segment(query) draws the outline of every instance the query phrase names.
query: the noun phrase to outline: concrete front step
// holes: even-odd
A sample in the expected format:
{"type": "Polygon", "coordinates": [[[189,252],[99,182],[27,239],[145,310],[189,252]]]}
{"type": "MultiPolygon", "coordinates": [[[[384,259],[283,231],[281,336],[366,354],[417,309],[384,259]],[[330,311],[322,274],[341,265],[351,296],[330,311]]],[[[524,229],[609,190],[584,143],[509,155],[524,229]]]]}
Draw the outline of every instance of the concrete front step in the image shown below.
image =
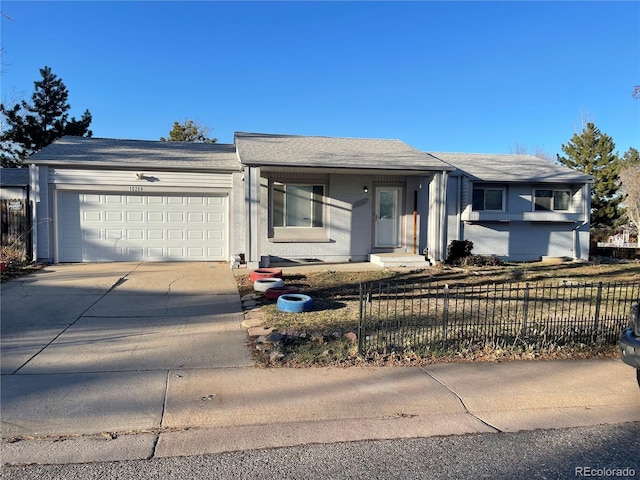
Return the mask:
{"type": "Polygon", "coordinates": [[[419,255],[404,253],[384,253],[380,254],[370,254],[370,261],[371,263],[385,267],[416,267],[425,268],[430,266],[430,264],[423,255],[419,255]]]}

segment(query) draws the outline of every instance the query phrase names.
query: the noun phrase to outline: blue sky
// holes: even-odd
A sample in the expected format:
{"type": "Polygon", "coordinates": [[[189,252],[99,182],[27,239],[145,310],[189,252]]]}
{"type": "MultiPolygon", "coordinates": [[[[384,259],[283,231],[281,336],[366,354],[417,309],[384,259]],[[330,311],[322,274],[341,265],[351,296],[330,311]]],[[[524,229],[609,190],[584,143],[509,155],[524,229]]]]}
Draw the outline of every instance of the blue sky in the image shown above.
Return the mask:
{"type": "Polygon", "coordinates": [[[396,138],[425,151],[511,153],[517,145],[555,155],[587,119],[613,138],[621,154],[631,146],[640,149],[640,100],[632,99],[633,86],[640,84],[640,2],[130,2],[36,2],[3,0],[1,11],[12,19],[1,18],[3,55],[2,98],[10,103],[20,94],[29,99],[41,68],[48,64],[69,89],[72,114],[79,117],[86,108],[93,114],[92,130],[95,137],[157,139],[168,134],[174,122],[192,118],[210,127],[221,143],[232,143],[234,131],[374,138],[396,138]]]}

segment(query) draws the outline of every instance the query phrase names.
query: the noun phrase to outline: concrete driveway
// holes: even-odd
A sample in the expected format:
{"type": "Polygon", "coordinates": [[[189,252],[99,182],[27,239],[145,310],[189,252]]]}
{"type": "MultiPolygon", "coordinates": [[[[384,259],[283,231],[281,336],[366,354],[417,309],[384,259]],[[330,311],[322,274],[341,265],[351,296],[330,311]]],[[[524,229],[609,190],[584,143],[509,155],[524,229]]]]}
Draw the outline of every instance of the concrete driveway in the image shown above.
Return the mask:
{"type": "Polygon", "coordinates": [[[159,428],[169,370],[174,369],[245,367],[251,365],[250,353],[245,345],[246,333],[241,327],[242,315],[238,292],[232,272],[226,264],[208,263],[111,263],[107,264],[72,264],[51,266],[29,276],[7,282],[1,286],[1,400],[3,436],[30,434],[70,433],[92,424],[99,431],[106,428],[159,428]]]}
{"type": "Polygon", "coordinates": [[[2,284],[1,374],[39,374],[132,371],[183,368],[213,368],[250,365],[249,353],[244,345],[246,334],[241,328],[242,315],[237,289],[232,273],[226,264],[206,263],[110,263],[106,264],[71,264],[50,266],[40,272],[2,284]]]}

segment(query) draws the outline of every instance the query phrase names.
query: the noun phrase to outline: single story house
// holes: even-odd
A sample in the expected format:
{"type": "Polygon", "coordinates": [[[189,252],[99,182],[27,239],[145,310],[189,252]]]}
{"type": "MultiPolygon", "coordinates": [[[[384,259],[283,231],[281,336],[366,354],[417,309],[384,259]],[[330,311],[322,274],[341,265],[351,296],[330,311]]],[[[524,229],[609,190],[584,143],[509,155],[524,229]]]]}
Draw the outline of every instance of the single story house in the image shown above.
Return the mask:
{"type": "Polygon", "coordinates": [[[245,262],[250,269],[284,260],[338,262],[371,261],[420,265],[444,261],[448,243],[454,239],[470,239],[475,243],[474,253],[493,254],[510,260],[537,260],[546,255],[587,258],[590,177],[530,156],[479,156],[422,152],[398,140],[320,137],[236,132],[233,145],[64,137],[29,157],[34,221],[33,238],[34,258],[48,262],[143,261],[230,261],[233,267],[245,262]],[[486,196],[481,205],[481,189],[486,196]]]}

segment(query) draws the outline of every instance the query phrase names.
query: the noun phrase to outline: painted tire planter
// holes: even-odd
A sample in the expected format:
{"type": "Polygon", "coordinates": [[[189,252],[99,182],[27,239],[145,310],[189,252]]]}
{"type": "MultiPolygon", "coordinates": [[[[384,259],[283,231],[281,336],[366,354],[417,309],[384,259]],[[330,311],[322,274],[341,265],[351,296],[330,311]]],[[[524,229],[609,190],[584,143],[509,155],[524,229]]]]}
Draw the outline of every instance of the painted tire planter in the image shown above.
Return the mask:
{"type": "Polygon", "coordinates": [[[313,300],[309,296],[302,294],[283,294],[277,298],[277,307],[279,311],[296,313],[312,311],[313,305],[313,300]]]}
{"type": "Polygon", "coordinates": [[[284,281],[280,278],[261,278],[254,281],[254,290],[260,292],[265,292],[271,288],[280,287],[284,286],[284,281]]]}
{"type": "Polygon", "coordinates": [[[299,292],[299,288],[295,286],[286,286],[269,288],[265,293],[265,298],[268,300],[277,300],[281,295],[286,294],[291,294],[299,292]]]}
{"type": "Polygon", "coordinates": [[[282,270],[274,268],[259,268],[261,269],[252,270],[250,273],[250,279],[255,282],[256,280],[266,278],[282,278],[282,270]]]}

